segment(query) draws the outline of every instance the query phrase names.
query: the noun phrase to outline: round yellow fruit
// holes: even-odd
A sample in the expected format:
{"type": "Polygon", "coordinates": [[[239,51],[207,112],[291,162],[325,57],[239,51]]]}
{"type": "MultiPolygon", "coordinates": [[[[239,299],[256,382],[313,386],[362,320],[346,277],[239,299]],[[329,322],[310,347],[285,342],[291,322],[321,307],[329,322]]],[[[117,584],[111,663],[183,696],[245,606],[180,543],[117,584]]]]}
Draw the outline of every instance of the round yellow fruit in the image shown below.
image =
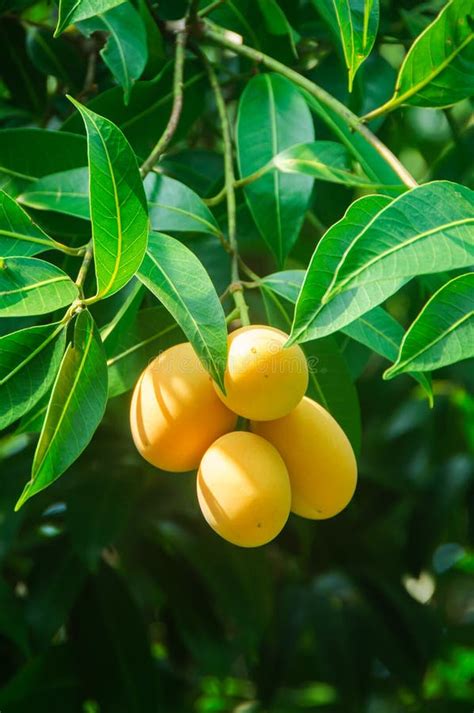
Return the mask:
{"type": "Polygon", "coordinates": [[[228,360],[224,380],[226,395],[215,385],[216,391],[223,402],[229,409],[246,418],[265,421],[279,418],[286,415],[297,405],[304,395],[308,382],[308,368],[304,353],[298,345],[283,349],[288,337],[283,331],[267,326],[254,325],[243,327],[231,333],[228,338],[228,360]]]}
{"type": "Polygon", "coordinates": [[[291,511],[299,515],[311,519],[324,519],[332,517],[344,509],[350,501],[354,493],[357,480],[357,464],[350,442],[337,422],[322,406],[306,397],[291,413],[280,419],[270,422],[251,422],[251,430],[273,444],[283,458],[288,470],[292,492],[291,511]]]}
{"type": "Polygon", "coordinates": [[[136,385],[131,404],[130,418],[131,430],[134,442],[141,455],[154,466],[167,471],[180,472],[196,469],[207,448],[220,436],[235,428],[237,418],[218,398],[212,384],[212,380],[201,364],[190,343],[184,343],[173,346],[162,353],[143,371],[136,385]]]}
{"type": "Polygon", "coordinates": [[[252,433],[237,431],[223,436],[210,446],[201,462],[197,479],[197,490],[199,505],[208,524],[222,537],[233,544],[245,547],[255,547],[267,543],[277,536],[284,526],[289,515],[291,495],[288,473],[284,462],[276,449],[264,439],[252,433]]]}

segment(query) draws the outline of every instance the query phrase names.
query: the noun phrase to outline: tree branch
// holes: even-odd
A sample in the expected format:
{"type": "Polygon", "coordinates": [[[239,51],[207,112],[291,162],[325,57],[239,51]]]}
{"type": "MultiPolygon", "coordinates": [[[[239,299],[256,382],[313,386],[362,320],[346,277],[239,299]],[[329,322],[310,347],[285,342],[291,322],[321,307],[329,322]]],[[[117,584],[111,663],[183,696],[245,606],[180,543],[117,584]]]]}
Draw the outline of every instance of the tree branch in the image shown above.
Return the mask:
{"type": "Polygon", "coordinates": [[[342,118],[350,128],[364,137],[369,144],[373,147],[407,187],[412,188],[417,185],[416,181],[391,151],[362,123],[360,118],[353,114],[349,109],[321,87],[279,61],[259,51],[231,39],[226,35],[216,31],[205,21],[201,28],[203,34],[206,39],[214,44],[225,48],[254,61],[273,71],[285,76],[291,81],[305,90],[322,104],[330,108],[342,118]]]}
{"type": "Polygon", "coordinates": [[[183,82],[184,68],[185,50],[188,32],[186,27],[177,33],[176,37],[175,56],[175,62],[173,84],[173,103],[171,113],[165,130],[146,160],[145,160],[140,169],[141,175],[143,179],[153,168],[162,154],[164,153],[173,137],[178,125],[181,114],[183,102],[183,82]]]}

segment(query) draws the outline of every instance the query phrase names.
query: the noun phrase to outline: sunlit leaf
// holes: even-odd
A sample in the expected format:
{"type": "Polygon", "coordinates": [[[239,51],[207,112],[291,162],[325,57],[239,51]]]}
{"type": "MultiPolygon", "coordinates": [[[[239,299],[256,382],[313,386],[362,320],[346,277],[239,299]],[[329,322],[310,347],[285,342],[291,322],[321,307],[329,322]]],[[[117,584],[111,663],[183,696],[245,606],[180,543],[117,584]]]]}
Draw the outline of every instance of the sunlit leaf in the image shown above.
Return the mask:
{"type": "Polygon", "coordinates": [[[77,22],[107,11],[123,3],[126,0],[59,0],[59,6],[58,19],[55,33],[55,37],[62,33],[68,26],[77,22]]]}
{"type": "Polygon", "coordinates": [[[98,289],[98,296],[103,297],[113,294],[126,284],[140,266],[146,249],[148,230],[148,218],[145,194],[140,176],[136,157],[121,131],[110,121],[96,114],[72,99],[82,116],[87,130],[88,144],[90,187],[90,207],[94,248],[94,256],[98,289]]]}
{"type": "Polygon", "coordinates": [[[44,314],[71,304],[77,296],[78,292],[77,287],[66,273],[51,263],[36,258],[26,257],[8,257],[0,261],[0,317],[14,317],[44,314]]]}
{"type": "Polygon", "coordinates": [[[66,336],[64,324],[55,323],[31,327],[0,337],[0,429],[5,428],[33,408],[50,387],[56,375],[64,350],[66,336]]]}
{"type": "Polygon", "coordinates": [[[474,273],[470,272],[455,278],[439,289],[427,303],[407,331],[402,342],[398,356],[393,366],[385,372],[385,377],[390,378],[404,372],[416,369],[423,371],[436,369],[474,356],[474,273]]]}
{"type": "Polygon", "coordinates": [[[227,331],[223,309],[208,274],[196,256],[180,242],[162,233],[150,233],[148,250],[138,274],[139,278],[145,285],[161,302],[174,318],[193,346],[203,365],[218,384],[222,387],[227,353],[227,331]]]}
{"type": "Polygon", "coordinates": [[[76,319],[73,342],[69,344],[64,355],[51,395],[45,419],[36,450],[33,462],[31,479],[27,484],[17,504],[17,509],[23,505],[30,497],[44,489],[61,476],[87,446],[102,418],[107,400],[107,370],[105,354],[97,327],[88,311],[83,310],[76,319]]]}
{"type": "Polygon", "coordinates": [[[55,247],[54,241],[38,226],[34,223],[28,214],[5,192],[0,191],[0,256],[5,257],[13,255],[18,256],[31,256],[55,247]]]}

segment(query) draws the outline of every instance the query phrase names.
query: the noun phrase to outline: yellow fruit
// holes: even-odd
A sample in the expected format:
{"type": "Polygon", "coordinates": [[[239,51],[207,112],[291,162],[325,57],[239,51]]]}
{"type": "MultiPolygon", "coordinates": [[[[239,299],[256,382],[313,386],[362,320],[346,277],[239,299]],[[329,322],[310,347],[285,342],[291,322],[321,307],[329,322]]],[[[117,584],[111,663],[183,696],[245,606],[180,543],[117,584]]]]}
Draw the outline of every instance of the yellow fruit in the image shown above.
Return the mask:
{"type": "Polygon", "coordinates": [[[136,385],[131,403],[130,422],[133,439],[140,454],[153,465],[166,471],[181,472],[196,469],[207,448],[220,436],[235,428],[237,417],[223,405],[216,395],[211,378],[201,364],[190,343],[183,343],[172,347],[160,354],[143,372],[136,385]]]}
{"type": "Polygon", "coordinates": [[[243,327],[231,333],[228,338],[228,361],[224,379],[226,394],[224,395],[217,385],[214,385],[220,398],[228,408],[244,417],[257,420],[273,420],[286,415],[297,405],[304,395],[308,382],[308,368],[304,353],[298,345],[282,349],[288,337],[283,331],[267,326],[253,325],[243,327]]]}
{"type": "Polygon", "coordinates": [[[289,474],[292,492],[291,511],[306,518],[317,519],[325,519],[334,516],[346,507],[354,493],[357,480],[357,465],[351,445],[342,429],[330,414],[321,406],[306,396],[295,409],[285,417],[271,422],[251,422],[251,430],[266,439],[276,447],[285,462],[289,474]]]}
{"type": "Polygon", "coordinates": [[[244,547],[254,547],[262,545],[276,537],[286,523],[289,514],[291,495],[287,469],[277,450],[264,439],[254,434],[240,431],[224,435],[211,445],[202,459],[197,478],[197,491],[200,508],[208,524],[222,537],[232,543],[244,547]]]}

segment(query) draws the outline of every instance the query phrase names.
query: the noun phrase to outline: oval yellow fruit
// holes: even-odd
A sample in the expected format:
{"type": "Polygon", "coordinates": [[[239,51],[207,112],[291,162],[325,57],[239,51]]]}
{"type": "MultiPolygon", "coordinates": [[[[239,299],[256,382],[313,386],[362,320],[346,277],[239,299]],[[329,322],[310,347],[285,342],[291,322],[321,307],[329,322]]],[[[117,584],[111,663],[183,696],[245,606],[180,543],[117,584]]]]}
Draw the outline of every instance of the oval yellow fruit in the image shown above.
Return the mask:
{"type": "Polygon", "coordinates": [[[357,463],[350,443],[344,432],[332,416],[320,405],[306,396],[295,409],[285,417],[271,422],[251,422],[251,430],[266,439],[275,446],[284,460],[288,470],[292,492],[291,511],[299,515],[311,519],[324,519],[332,517],[344,509],[353,497],[357,481],[357,463]]]}
{"type": "Polygon", "coordinates": [[[190,343],[182,343],[167,349],[148,365],[137,382],[131,402],[130,423],[133,440],[140,454],[153,465],[166,471],[181,472],[196,469],[207,448],[220,436],[235,428],[237,418],[218,398],[212,384],[212,380],[201,364],[190,343]]]}
{"type": "Polygon", "coordinates": [[[206,451],[199,468],[197,480],[197,492],[200,508],[208,524],[222,537],[233,544],[245,547],[254,547],[262,545],[274,539],[283,528],[289,515],[291,494],[287,469],[277,450],[263,438],[252,433],[239,431],[223,435],[206,451]]]}
{"type": "Polygon", "coordinates": [[[225,405],[234,412],[246,418],[258,420],[274,420],[287,414],[297,405],[304,395],[308,382],[308,369],[304,351],[297,345],[284,349],[288,336],[280,330],[264,325],[253,325],[239,328],[228,336],[228,360],[224,378],[226,392],[225,396],[216,384],[214,385],[219,396],[225,405]]]}

